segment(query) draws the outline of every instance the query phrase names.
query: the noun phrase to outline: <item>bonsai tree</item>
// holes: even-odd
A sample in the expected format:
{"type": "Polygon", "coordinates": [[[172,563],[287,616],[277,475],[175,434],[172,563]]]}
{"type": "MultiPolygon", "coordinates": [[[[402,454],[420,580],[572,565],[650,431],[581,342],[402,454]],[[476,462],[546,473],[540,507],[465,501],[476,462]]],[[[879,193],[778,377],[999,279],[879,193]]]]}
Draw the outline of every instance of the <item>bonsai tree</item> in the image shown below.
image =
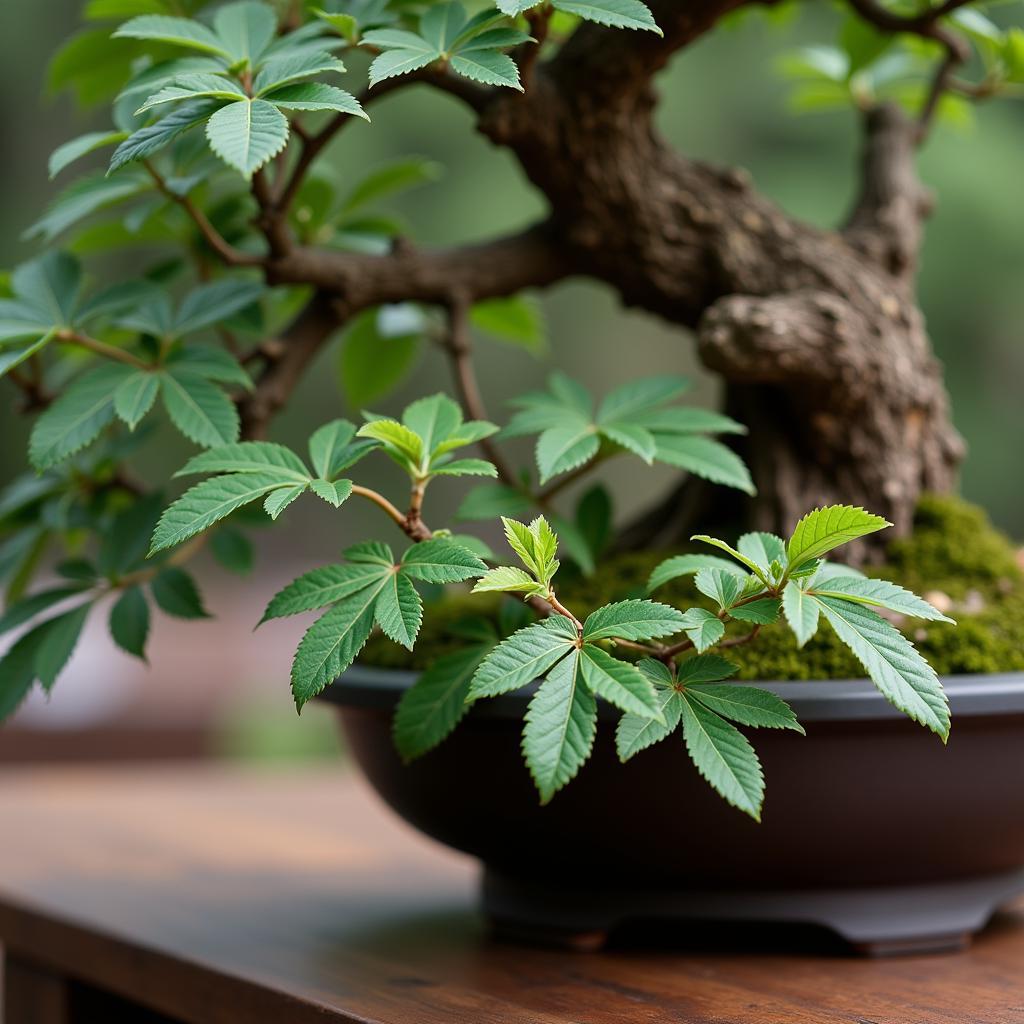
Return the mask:
{"type": "Polygon", "coordinates": [[[9,606],[0,625],[7,630],[44,616],[0,661],[0,712],[12,711],[37,681],[48,690],[69,656],[91,607],[109,599],[111,633],[124,650],[143,658],[151,600],[170,615],[206,615],[185,562],[205,541],[227,566],[247,563],[246,515],[277,517],[307,491],[336,508],[354,496],[373,502],[411,544],[398,559],[383,541],[350,548],[344,564],[315,570],[272,599],[267,618],[328,606],[297,650],[291,686],[299,707],[352,663],[374,626],[411,647],[423,616],[417,587],[477,579],[475,589],[521,594],[541,617],[508,637],[470,635],[452,688],[428,673],[400,707],[395,734],[406,756],[422,753],[452,729],[468,701],[504,692],[548,672],[526,716],[525,755],[545,800],[575,775],[594,739],[596,694],[624,711],[618,739],[624,758],[681,725],[691,756],[726,798],[755,816],[761,804],[761,773],[751,748],[730,723],[797,728],[789,710],[768,692],[730,686],[731,664],[710,649],[747,641],[781,614],[803,642],[824,617],[891,701],[944,738],[950,723],[936,673],[873,607],[933,620],[942,614],[900,587],[837,569],[822,557],[849,541],[854,562],[869,556],[881,526],[905,535],[920,494],[950,489],[962,451],[914,296],[914,270],[929,200],[914,171],[914,153],[946,105],[1016,90],[1024,77],[1024,33],[999,27],[967,2],[843,4],[839,45],[799,54],[788,66],[821,99],[854,103],[865,127],[860,196],[842,231],[824,232],[796,222],[759,195],[741,172],[710,167],[671,151],[653,129],[656,73],[703,34],[761,4],[622,0],[497,0],[487,3],[340,0],[316,4],[174,0],[90,0],[84,13],[96,26],[59,54],[61,78],[110,109],[110,128],[66,142],[50,158],[54,176],[97,149],[112,148],[109,165],[70,184],[33,228],[45,251],[11,274],[0,318],[0,370],[34,420],[28,456],[32,467],[0,500],[9,606]],[[685,384],[669,374],[626,382],[599,402],[563,375],[520,400],[503,436],[536,435],[536,474],[520,472],[496,441],[473,366],[470,322],[512,332],[528,311],[516,296],[582,273],[611,284],[624,301],[696,330],[701,359],[726,379],[728,416],[673,404],[685,384]],[[476,114],[478,130],[513,153],[550,208],[542,222],[510,236],[451,250],[424,250],[403,237],[374,203],[418,174],[413,164],[368,174],[339,190],[319,173],[331,142],[384,95],[416,84],[456,97],[476,114]],[[651,588],[687,572],[713,607],[675,608],[643,597],[594,609],[565,607],[554,588],[559,543],[583,572],[599,571],[608,531],[600,492],[572,516],[558,512],[559,492],[613,455],[667,463],[686,472],[679,488],[622,534],[621,544],[666,546],[719,523],[745,532],[734,547],[700,534],[731,557],[680,555],[655,571],[651,588]],[[345,323],[361,331],[382,375],[392,375],[388,321],[417,315],[452,362],[459,404],[440,394],[413,403],[398,420],[366,412],[361,425],[336,419],[311,433],[307,460],[268,439],[274,416],[292,397],[312,359],[345,323]],[[498,565],[482,542],[426,523],[424,497],[435,477],[493,476],[465,498],[466,518],[500,517],[523,568],[498,565]],[[209,476],[169,504],[135,479],[127,464],[161,418],[202,449],[181,472],[209,476]],[[88,233],[91,253],[153,242],[162,255],[125,275],[97,258],[87,269],[61,246],[88,233]],[[408,494],[390,498],[358,482],[360,459],[384,454],[408,474],[408,494]],[[57,588],[33,589],[36,568],[58,547],[66,553],[57,588]],[[751,625],[747,635],[725,634],[732,619],[751,625]]]}

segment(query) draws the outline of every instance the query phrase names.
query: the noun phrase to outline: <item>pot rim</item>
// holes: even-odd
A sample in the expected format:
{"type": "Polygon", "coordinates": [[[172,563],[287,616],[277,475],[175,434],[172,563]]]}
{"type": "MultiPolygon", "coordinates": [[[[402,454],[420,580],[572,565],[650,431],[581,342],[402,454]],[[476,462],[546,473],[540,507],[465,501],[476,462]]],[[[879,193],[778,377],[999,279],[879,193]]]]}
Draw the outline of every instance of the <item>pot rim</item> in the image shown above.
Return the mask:
{"type": "MultiPolygon", "coordinates": [[[[755,686],[771,691],[787,702],[801,721],[839,721],[904,719],[906,715],[891,705],[867,678],[842,680],[775,681],[736,681],[737,685],[755,686]]],[[[1024,672],[970,674],[941,677],[953,717],[975,717],[1024,713],[1024,672]]],[[[354,665],[319,695],[322,700],[344,707],[391,709],[420,676],[417,671],[354,665]]],[[[529,700],[538,684],[534,683],[520,691],[480,702],[475,711],[488,717],[521,719],[529,700]]],[[[604,701],[598,701],[601,717],[617,717],[619,713],[604,701]]]]}

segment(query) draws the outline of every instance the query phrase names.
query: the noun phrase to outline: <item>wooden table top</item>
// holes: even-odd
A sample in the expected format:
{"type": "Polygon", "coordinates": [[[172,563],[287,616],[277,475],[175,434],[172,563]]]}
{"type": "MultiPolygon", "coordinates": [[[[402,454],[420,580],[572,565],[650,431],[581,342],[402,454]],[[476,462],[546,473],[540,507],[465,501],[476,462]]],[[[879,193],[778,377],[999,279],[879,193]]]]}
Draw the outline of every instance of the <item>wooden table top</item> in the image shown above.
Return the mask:
{"type": "Polygon", "coordinates": [[[415,834],[380,804],[361,780],[335,766],[314,769],[122,767],[5,770],[0,776],[0,938],[10,950],[193,1024],[301,1024],[339,1021],[384,1024],[662,1024],[820,1024],[1011,1024],[1024,1021],[1024,904],[998,918],[965,953],[875,961],[856,959],[803,933],[758,932],[681,936],[589,954],[532,949],[494,941],[474,911],[476,870],[472,862],[415,834]]]}

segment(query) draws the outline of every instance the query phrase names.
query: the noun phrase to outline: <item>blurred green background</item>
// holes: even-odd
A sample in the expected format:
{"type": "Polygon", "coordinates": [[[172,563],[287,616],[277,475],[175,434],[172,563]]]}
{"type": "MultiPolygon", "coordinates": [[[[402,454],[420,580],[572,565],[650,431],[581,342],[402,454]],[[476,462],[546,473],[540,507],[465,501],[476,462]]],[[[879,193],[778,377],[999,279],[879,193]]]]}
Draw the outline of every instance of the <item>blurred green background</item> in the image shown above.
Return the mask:
{"type": "MultiPolygon", "coordinates": [[[[973,128],[939,128],[921,157],[922,176],[939,198],[923,257],[919,294],[953,399],[955,419],[970,448],[962,489],[1012,535],[1024,538],[1024,487],[1020,451],[1024,435],[1024,346],[1021,325],[1024,321],[1024,102],[1003,100],[980,107],[973,128]]],[[[805,5],[798,19],[777,27],[758,17],[711,35],[679,57],[662,77],[661,129],[685,154],[749,169],[758,187],[788,210],[820,226],[840,222],[854,192],[859,134],[853,112],[796,115],[788,109],[789,86],[774,71],[778,55],[804,43],[830,41],[835,15],[824,5],[805,5]]],[[[283,755],[333,747],[333,733],[316,708],[298,724],[286,697],[287,664],[295,637],[249,640],[249,631],[268,595],[298,572],[335,557],[339,548],[378,526],[366,509],[346,507],[344,522],[313,502],[291,509],[277,529],[260,532],[261,569],[243,585],[200,566],[210,607],[223,615],[218,624],[186,625],[188,638],[199,637],[192,661],[184,631],[165,626],[146,689],[177,685],[197,672],[220,680],[222,690],[252,685],[260,699],[225,701],[219,733],[223,750],[283,755]]],[[[512,159],[475,134],[471,116],[450,98],[417,86],[374,105],[372,125],[354,124],[328,154],[335,173],[343,180],[401,155],[425,155],[444,168],[439,180],[404,196],[398,206],[417,242],[441,244],[482,238],[523,225],[544,211],[512,159]]],[[[20,236],[62,184],[47,181],[46,158],[60,142],[106,123],[77,109],[69,95],[46,95],[47,58],[78,26],[79,0],[0,4],[0,79],[5,157],[0,170],[0,266],[9,267],[34,254],[20,236]]],[[[599,391],[622,377],[661,371],[692,373],[697,379],[696,400],[714,404],[718,384],[695,363],[691,338],[649,316],[623,310],[609,289],[586,282],[569,282],[542,296],[552,349],[541,361],[507,345],[480,342],[480,374],[493,418],[503,418],[502,400],[541,381],[549,366],[561,367],[599,391]]],[[[338,342],[328,347],[273,430],[276,439],[301,444],[314,424],[349,414],[338,386],[338,342]]],[[[668,470],[643,471],[624,460],[608,469],[621,519],[668,483],[668,470]]],[[[27,425],[14,414],[14,392],[0,381],[0,485],[23,469],[27,425]]],[[[390,412],[414,395],[449,387],[447,367],[437,355],[426,351],[412,378],[377,409],[390,412]]],[[[158,481],[179,466],[189,449],[168,430],[145,470],[158,481]]],[[[459,485],[432,494],[431,522],[443,523],[467,487],[459,485]]],[[[386,464],[370,482],[388,491],[400,481],[386,464]]],[[[120,673],[129,689],[145,678],[133,664],[120,673]]],[[[95,665],[112,664],[97,639],[95,665]]],[[[96,702],[82,682],[82,707],[96,702]]]]}

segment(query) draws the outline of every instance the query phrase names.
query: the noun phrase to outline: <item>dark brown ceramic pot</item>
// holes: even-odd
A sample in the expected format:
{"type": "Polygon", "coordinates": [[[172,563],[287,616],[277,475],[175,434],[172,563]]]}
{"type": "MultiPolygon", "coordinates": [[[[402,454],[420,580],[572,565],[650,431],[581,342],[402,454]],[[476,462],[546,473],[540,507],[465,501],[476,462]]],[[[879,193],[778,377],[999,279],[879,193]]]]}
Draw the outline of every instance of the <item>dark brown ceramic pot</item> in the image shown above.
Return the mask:
{"type": "Polygon", "coordinates": [[[599,937],[618,924],[649,918],[792,921],[823,923],[859,947],[874,952],[946,948],[965,942],[1005,900],[1024,889],[1024,674],[946,678],[954,725],[947,745],[894,710],[866,680],[761,684],[790,702],[808,735],[765,730],[750,733],[764,765],[768,793],[760,825],[726,805],[695,772],[677,735],[620,764],[614,748],[614,709],[604,706],[593,755],[573,783],[541,807],[519,751],[522,717],[530,691],[478,704],[443,745],[410,766],[402,765],[389,735],[393,708],[415,674],[356,667],[323,694],[339,708],[344,731],[355,758],[381,796],[408,822],[449,846],[478,857],[484,864],[484,910],[501,923],[522,929],[599,937]]]}

